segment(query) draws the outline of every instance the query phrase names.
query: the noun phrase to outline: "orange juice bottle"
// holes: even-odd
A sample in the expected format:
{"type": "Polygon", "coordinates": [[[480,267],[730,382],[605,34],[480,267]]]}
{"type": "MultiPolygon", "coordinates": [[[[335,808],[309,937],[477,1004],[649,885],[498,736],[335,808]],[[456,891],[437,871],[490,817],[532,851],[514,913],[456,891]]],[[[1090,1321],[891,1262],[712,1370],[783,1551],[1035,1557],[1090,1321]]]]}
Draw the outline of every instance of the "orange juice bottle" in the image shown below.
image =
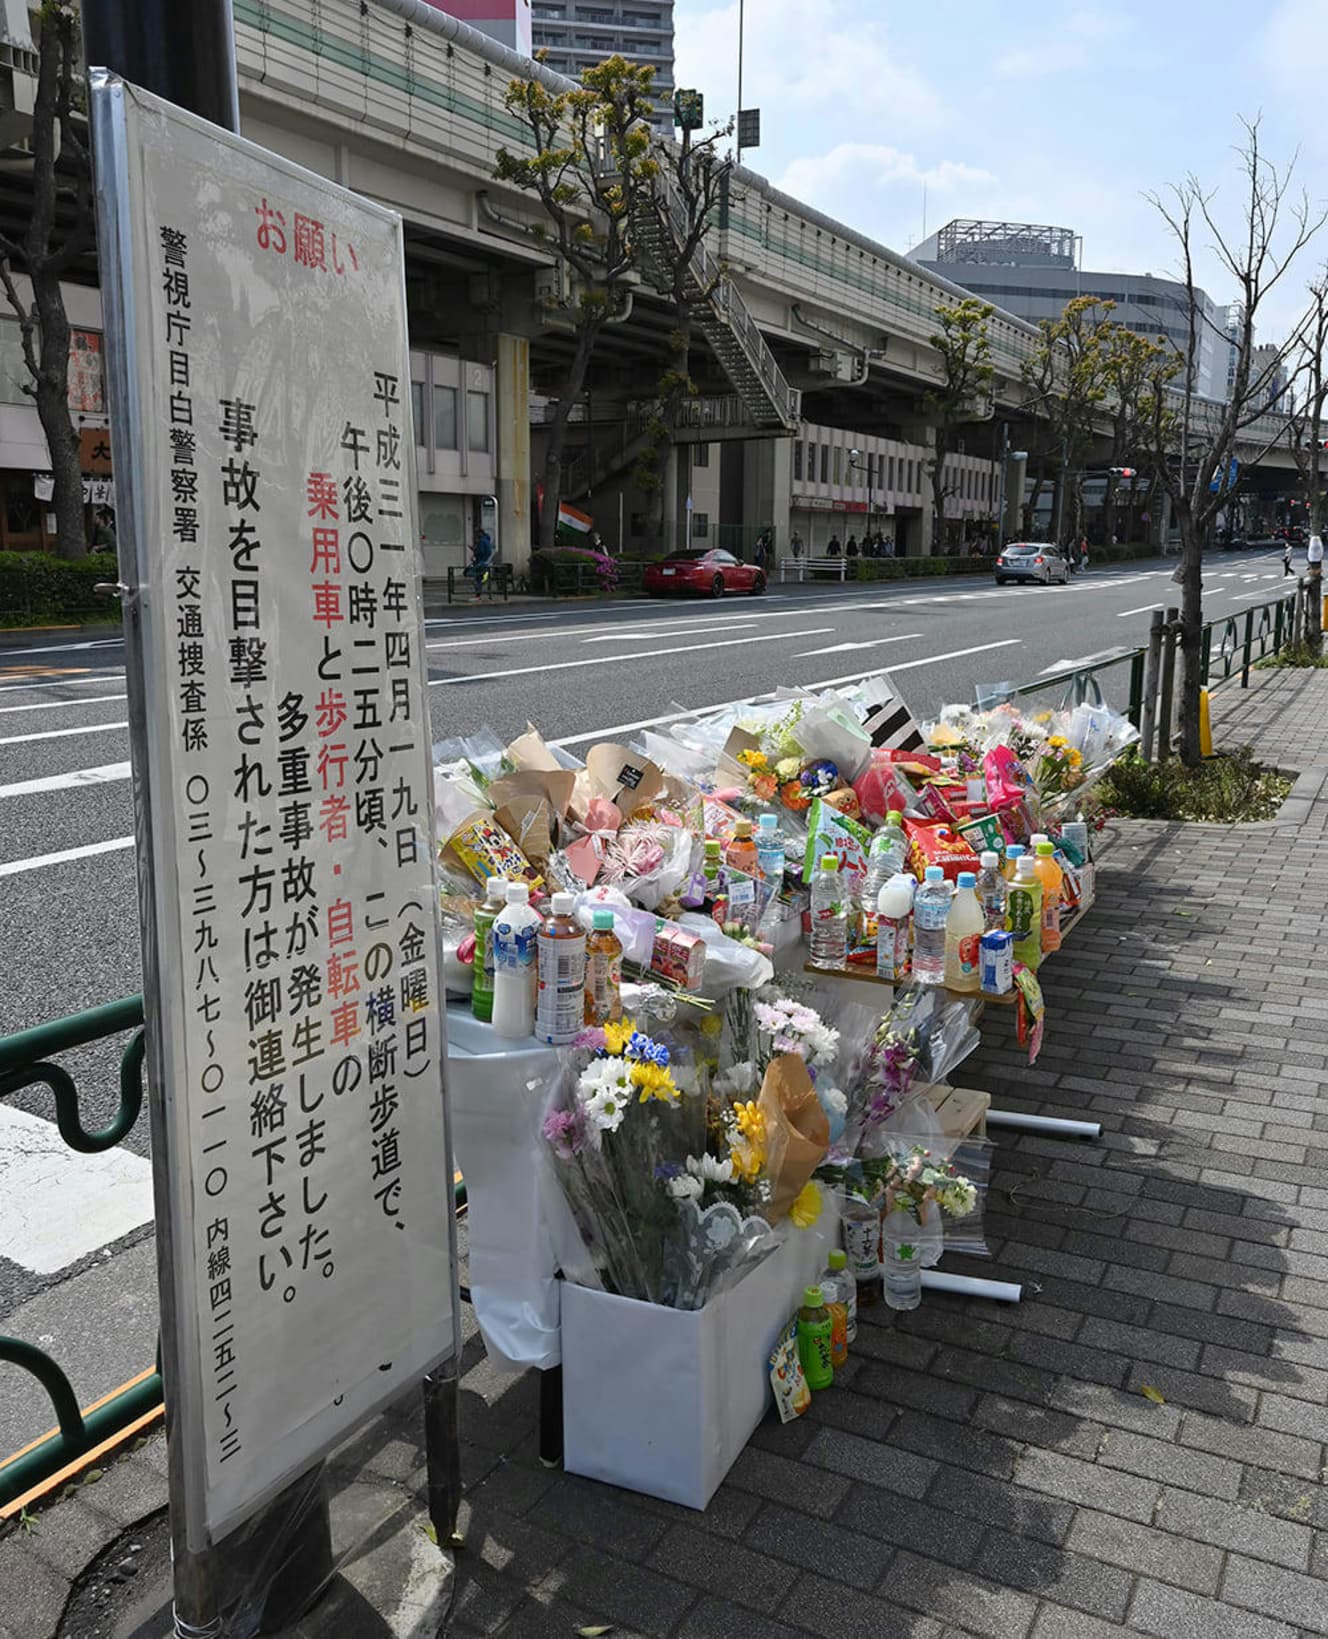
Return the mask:
{"type": "Polygon", "coordinates": [[[1048,840],[1038,842],[1034,867],[1036,875],[1043,885],[1041,920],[1041,947],[1043,954],[1060,949],[1062,942],[1060,924],[1064,874],[1054,858],[1054,845],[1048,840]]]}
{"type": "Polygon", "coordinates": [[[735,824],[734,833],[725,850],[725,862],[734,869],[755,878],[757,874],[757,847],[754,839],[752,821],[740,818],[735,824]]]}

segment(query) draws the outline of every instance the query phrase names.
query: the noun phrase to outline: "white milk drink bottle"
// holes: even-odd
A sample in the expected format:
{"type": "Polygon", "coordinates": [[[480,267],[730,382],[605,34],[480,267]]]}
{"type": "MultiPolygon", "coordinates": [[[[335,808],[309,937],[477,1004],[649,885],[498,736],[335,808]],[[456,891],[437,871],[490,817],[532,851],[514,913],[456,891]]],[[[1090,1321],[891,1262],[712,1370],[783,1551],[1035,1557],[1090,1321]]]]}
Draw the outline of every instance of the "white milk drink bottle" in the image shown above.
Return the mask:
{"type": "Polygon", "coordinates": [[[524,882],[508,882],[505,892],[505,905],[496,918],[490,935],[494,954],[494,978],[492,1023],[496,1035],[519,1040],[533,1034],[537,975],[537,934],[544,920],[529,904],[529,885],[524,882]]]}
{"type": "Polygon", "coordinates": [[[946,929],[952,895],[951,887],[945,880],[942,866],[926,866],[924,882],[919,886],[914,898],[913,919],[914,926],[913,977],[917,983],[942,985],[945,981],[946,929]]]}
{"type": "Polygon", "coordinates": [[[976,879],[974,873],[960,872],[946,923],[945,982],[948,988],[962,992],[977,992],[980,984],[980,942],[984,927],[983,911],[974,889],[976,879]]]}
{"type": "Polygon", "coordinates": [[[902,983],[908,974],[910,962],[910,921],[917,880],[907,873],[898,873],[880,890],[877,900],[877,975],[895,984],[902,983]]]}

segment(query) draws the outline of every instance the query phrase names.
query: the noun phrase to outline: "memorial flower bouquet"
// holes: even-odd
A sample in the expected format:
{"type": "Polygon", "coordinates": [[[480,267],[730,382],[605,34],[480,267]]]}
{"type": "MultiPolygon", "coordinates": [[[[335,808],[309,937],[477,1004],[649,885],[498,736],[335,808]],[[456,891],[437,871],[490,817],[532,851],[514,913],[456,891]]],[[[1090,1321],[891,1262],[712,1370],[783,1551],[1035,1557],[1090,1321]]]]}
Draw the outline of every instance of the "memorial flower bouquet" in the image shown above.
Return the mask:
{"type": "Polygon", "coordinates": [[[1050,734],[1043,743],[1033,767],[1033,779],[1040,797],[1044,800],[1066,794],[1084,783],[1083,754],[1068,742],[1063,734],[1050,734]]]}

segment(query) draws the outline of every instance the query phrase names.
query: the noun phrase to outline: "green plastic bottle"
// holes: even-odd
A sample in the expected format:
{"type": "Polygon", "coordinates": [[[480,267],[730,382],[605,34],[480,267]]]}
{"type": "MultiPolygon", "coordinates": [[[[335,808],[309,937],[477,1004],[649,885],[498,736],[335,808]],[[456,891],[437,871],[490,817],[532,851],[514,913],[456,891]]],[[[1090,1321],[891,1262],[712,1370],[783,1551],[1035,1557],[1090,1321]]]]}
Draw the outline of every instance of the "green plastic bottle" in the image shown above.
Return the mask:
{"type": "Polygon", "coordinates": [[[832,1340],[833,1326],[829,1309],[824,1305],[821,1286],[808,1286],[804,1292],[804,1305],[798,1312],[797,1331],[799,1355],[808,1386],[813,1392],[830,1387],[833,1382],[832,1340]]]}
{"type": "Polygon", "coordinates": [[[486,883],[486,899],[476,910],[474,916],[475,943],[472,970],[472,1013],[476,1019],[491,1023],[493,1008],[494,966],[492,940],[492,929],[496,917],[503,907],[506,884],[506,878],[490,877],[486,883]]]}
{"type": "Polygon", "coordinates": [[[1033,859],[1024,854],[1018,859],[1015,875],[1009,889],[1007,908],[1009,930],[1014,934],[1014,959],[1033,971],[1038,968],[1042,954],[1042,929],[1043,885],[1036,875],[1033,859]]]}

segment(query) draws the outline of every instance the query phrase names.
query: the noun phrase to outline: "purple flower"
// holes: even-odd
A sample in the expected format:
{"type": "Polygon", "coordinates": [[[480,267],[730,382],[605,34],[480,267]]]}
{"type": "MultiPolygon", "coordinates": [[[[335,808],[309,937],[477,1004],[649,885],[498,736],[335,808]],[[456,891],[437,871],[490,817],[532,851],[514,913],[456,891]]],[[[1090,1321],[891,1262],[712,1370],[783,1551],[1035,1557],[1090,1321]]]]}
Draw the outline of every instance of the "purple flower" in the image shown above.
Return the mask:
{"type": "Polygon", "coordinates": [[[572,1044],[573,1048],[599,1052],[604,1050],[606,1045],[605,1035],[602,1028],[597,1027],[584,1030],[575,1038],[572,1044]]]}
{"type": "Polygon", "coordinates": [[[579,1155],[585,1144],[586,1128],[584,1111],[578,1103],[570,1110],[550,1112],[543,1123],[542,1132],[545,1139],[550,1143],[559,1159],[570,1160],[579,1155]]]}

